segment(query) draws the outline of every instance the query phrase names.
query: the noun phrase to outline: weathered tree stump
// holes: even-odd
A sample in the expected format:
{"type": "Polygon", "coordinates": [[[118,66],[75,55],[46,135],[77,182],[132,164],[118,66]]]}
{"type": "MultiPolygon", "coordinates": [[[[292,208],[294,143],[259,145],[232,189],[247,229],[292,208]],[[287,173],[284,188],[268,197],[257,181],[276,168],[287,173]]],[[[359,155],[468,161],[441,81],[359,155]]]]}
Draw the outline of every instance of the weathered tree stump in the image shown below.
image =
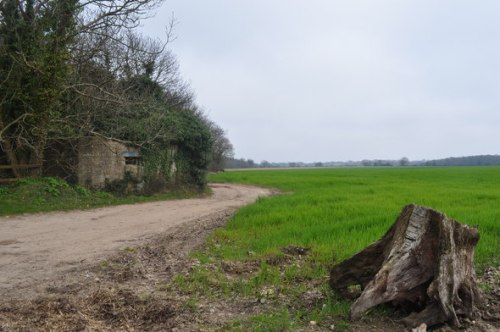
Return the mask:
{"type": "Polygon", "coordinates": [[[407,205],[394,224],[382,238],[347,260],[333,267],[330,276],[330,285],[335,290],[341,290],[353,285],[361,285],[362,293],[351,307],[350,318],[355,321],[365,312],[376,305],[389,302],[408,305],[414,312],[401,321],[405,324],[414,328],[424,322],[429,326],[447,322],[456,327],[460,326],[459,316],[473,318],[477,313],[476,305],[480,298],[473,266],[474,249],[479,239],[479,233],[477,229],[460,223],[435,210],[415,205],[407,205]]]}

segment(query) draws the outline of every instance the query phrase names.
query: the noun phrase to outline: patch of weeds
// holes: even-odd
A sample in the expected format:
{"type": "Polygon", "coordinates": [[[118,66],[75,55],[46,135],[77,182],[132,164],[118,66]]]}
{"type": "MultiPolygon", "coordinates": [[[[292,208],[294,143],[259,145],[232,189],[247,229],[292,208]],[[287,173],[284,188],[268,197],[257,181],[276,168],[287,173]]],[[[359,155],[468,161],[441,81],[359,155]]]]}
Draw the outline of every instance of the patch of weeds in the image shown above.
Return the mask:
{"type": "Polygon", "coordinates": [[[493,290],[494,289],[492,285],[488,283],[484,282],[479,282],[478,285],[479,289],[485,293],[491,293],[493,290]]]}
{"type": "Polygon", "coordinates": [[[327,269],[316,265],[298,256],[280,260],[280,264],[270,266],[268,258],[264,258],[260,261],[260,265],[255,261],[224,261],[216,259],[202,267],[198,266],[188,275],[177,276],[176,283],[177,289],[181,289],[185,294],[228,299],[236,299],[253,302],[257,301],[261,304],[266,304],[260,310],[269,310],[242,320],[228,322],[221,331],[282,331],[309,328],[311,320],[319,326],[329,327],[333,324],[340,329],[345,325],[341,321],[347,318],[351,303],[332,292],[326,281],[328,273],[327,269]]]}
{"type": "Polygon", "coordinates": [[[329,326],[333,324],[340,318],[342,320],[347,317],[350,309],[350,303],[347,301],[335,295],[331,290],[328,285],[323,285],[322,289],[315,289],[304,292],[300,298],[300,306],[297,312],[301,312],[304,314],[301,318],[305,325],[308,321],[314,321],[318,324],[329,326]]]}
{"type": "Polygon", "coordinates": [[[204,265],[209,263],[211,261],[211,257],[205,254],[201,253],[197,253],[192,256],[196,258],[197,258],[200,263],[200,264],[204,265]]]}
{"type": "Polygon", "coordinates": [[[249,297],[255,295],[255,287],[250,283],[246,280],[242,278],[240,278],[235,281],[233,281],[230,285],[232,293],[243,297],[249,297]]]}
{"type": "Polygon", "coordinates": [[[209,297],[213,297],[222,292],[223,288],[220,286],[224,284],[223,277],[217,273],[214,273],[202,267],[196,267],[188,274],[182,275],[178,275],[174,278],[174,282],[178,289],[187,294],[192,294],[201,295],[209,297]]]}
{"type": "Polygon", "coordinates": [[[348,301],[334,293],[333,292],[328,285],[324,285],[323,292],[326,297],[325,304],[323,308],[323,314],[330,316],[336,316],[347,317],[350,310],[351,302],[348,301]]]}
{"type": "Polygon", "coordinates": [[[348,321],[344,320],[339,320],[341,321],[336,322],[335,327],[336,329],[343,330],[348,330],[350,327],[350,325],[348,321]]]}
{"type": "Polygon", "coordinates": [[[75,192],[79,195],[83,197],[87,197],[91,196],[91,191],[79,185],[75,185],[74,188],[75,192]]]}
{"type": "Polygon", "coordinates": [[[250,318],[249,322],[251,326],[251,330],[256,331],[286,331],[290,330],[294,323],[290,316],[287,308],[284,309],[274,314],[266,315],[255,316],[250,318]]]}
{"type": "Polygon", "coordinates": [[[295,261],[295,262],[289,265],[284,268],[284,281],[288,283],[295,284],[299,283],[310,282],[324,275],[322,269],[310,264],[306,262],[299,261],[295,261]]]}
{"type": "Polygon", "coordinates": [[[270,267],[265,260],[262,260],[261,264],[261,268],[260,270],[255,277],[253,277],[251,281],[252,283],[255,287],[259,287],[265,284],[275,284],[280,283],[281,279],[280,273],[279,269],[274,267],[270,267]]]}
{"type": "Polygon", "coordinates": [[[188,300],[183,303],[183,308],[187,310],[192,313],[194,313],[198,312],[198,303],[197,299],[193,298],[189,298],[188,300]]]}
{"type": "Polygon", "coordinates": [[[185,294],[221,298],[228,298],[241,297],[246,298],[250,297],[259,299],[265,301],[275,299],[280,289],[276,286],[281,284],[281,276],[279,268],[268,266],[264,259],[260,264],[260,269],[255,267],[254,262],[247,266],[243,263],[222,262],[217,266],[210,264],[195,266],[189,273],[177,275],[174,279],[175,286],[185,294]],[[248,272],[249,267],[253,269],[253,272],[248,272]]]}
{"type": "Polygon", "coordinates": [[[69,186],[67,182],[61,179],[53,177],[52,177],[44,179],[46,182],[45,191],[51,195],[57,197],[61,195],[61,190],[69,188],[69,186]]]}
{"type": "Polygon", "coordinates": [[[284,280],[288,282],[292,282],[299,281],[303,278],[300,276],[304,273],[303,272],[298,264],[295,263],[285,268],[284,273],[284,280]]]}
{"type": "Polygon", "coordinates": [[[274,331],[278,332],[285,331],[290,331],[294,327],[295,323],[286,307],[281,310],[273,313],[250,316],[249,318],[243,321],[234,321],[230,322],[221,329],[221,331],[268,331],[274,331]]]}

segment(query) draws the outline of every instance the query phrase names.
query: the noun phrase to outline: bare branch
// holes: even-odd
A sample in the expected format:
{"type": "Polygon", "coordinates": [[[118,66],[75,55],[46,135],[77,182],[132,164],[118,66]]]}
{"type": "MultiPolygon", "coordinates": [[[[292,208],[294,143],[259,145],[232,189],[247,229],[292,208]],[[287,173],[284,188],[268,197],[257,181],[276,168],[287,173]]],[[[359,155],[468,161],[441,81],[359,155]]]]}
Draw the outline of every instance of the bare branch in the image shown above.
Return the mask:
{"type": "Polygon", "coordinates": [[[0,127],[1,128],[0,133],[0,141],[3,141],[3,135],[9,128],[22,121],[26,119],[27,117],[33,115],[30,113],[24,113],[6,125],[4,127],[3,122],[0,122],[1,126],[0,127]]]}

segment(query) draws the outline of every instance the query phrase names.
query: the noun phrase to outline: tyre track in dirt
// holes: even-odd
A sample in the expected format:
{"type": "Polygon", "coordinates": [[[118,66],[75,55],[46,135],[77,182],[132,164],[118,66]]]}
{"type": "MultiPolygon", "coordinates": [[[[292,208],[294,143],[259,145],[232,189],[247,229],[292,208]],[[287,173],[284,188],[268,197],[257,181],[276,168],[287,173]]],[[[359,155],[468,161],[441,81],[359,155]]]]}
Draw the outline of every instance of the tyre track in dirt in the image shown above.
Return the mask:
{"type": "Polygon", "coordinates": [[[271,190],[251,186],[228,184],[210,184],[213,193],[210,197],[115,206],[90,210],[25,215],[0,218],[0,298],[16,297],[38,284],[45,284],[71,270],[87,264],[94,264],[124,248],[136,246],[149,240],[160,234],[167,234],[176,230],[184,224],[192,223],[210,215],[234,211],[238,208],[253,202],[260,196],[271,195],[271,190]]]}

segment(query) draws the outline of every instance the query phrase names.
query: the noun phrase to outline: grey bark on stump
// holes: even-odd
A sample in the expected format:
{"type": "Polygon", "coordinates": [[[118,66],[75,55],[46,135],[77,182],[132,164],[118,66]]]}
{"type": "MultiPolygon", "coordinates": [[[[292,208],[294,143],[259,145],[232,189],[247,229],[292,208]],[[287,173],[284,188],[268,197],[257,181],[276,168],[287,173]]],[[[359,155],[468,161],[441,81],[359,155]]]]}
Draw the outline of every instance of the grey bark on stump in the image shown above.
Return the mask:
{"type": "Polygon", "coordinates": [[[456,328],[460,326],[459,316],[474,318],[478,312],[476,306],[480,299],[473,263],[474,249],[479,239],[479,233],[477,229],[460,223],[435,210],[415,205],[408,205],[402,211],[395,223],[382,238],[347,260],[333,267],[330,276],[330,286],[335,290],[342,290],[354,285],[361,285],[362,293],[351,307],[350,318],[355,320],[361,317],[363,313],[375,306],[384,303],[407,304],[415,311],[401,321],[406,325],[414,328],[424,323],[430,326],[442,323],[448,323],[456,328]]]}

